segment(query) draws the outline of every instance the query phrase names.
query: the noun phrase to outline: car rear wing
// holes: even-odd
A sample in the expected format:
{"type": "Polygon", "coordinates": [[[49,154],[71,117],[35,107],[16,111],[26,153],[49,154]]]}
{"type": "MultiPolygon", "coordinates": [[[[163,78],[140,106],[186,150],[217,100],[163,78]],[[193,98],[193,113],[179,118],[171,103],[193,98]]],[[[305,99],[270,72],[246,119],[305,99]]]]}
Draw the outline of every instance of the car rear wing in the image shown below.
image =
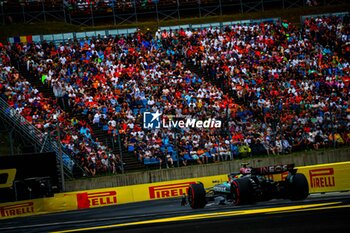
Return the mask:
{"type": "Polygon", "coordinates": [[[252,168],[252,169],[251,173],[257,175],[263,175],[278,174],[283,173],[288,171],[292,173],[295,173],[296,171],[294,164],[286,164],[282,165],[277,165],[267,166],[256,168],[252,168]]]}

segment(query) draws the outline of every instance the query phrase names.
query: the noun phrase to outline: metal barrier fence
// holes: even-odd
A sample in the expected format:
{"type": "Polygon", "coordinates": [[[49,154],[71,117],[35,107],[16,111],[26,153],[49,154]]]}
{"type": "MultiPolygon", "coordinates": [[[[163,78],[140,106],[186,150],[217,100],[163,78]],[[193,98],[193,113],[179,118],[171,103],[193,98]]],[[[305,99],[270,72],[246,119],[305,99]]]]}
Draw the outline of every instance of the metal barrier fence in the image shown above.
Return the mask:
{"type": "MultiPolygon", "coordinates": [[[[128,23],[137,23],[143,20],[154,21],[158,23],[168,19],[178,20],[188,17],[193,17],[204,18],[208,16],[221,16],[225,14],[256,12],[262,12],[269,9],[286,9],[294,7],[310,7],[307,0],[154,0],[150,1],[142,0],[127,0],[123,1],[111,0],[90,1],[52,0],[22,0],[18,1],[6,0],[0,0],[0,19],[2,24],[46,22],[57,21],[80,25],[89,25],[94,26],[98,24],[107,24],[118,25],[128,23]]],[[[347,0],[318,0],[318,5],[322,6],[347,3],[347,0]]]]}
{"type": "MultiPolygon", "coordinates": [[[[135,33],[137,30],[137,28],[129,28],[125,29],[101,30],[96,31],[80,32],[61,33],[57,34],[37,35],[31,35],[31,41],[36,42],[41,42],[43,41],[52,42],[56,44],[65,43],[72,39],[76,39],[78,40],[88,38],[96,37],[101,36],[99,37],[109,36],[122,35],[122,34],[126,35],[135,33]]],[[[266,18],[268,19],[250,20],[244,20],[236,21],[222,22],[199,24],[191,24],[172,26],[168,26],[160,27],[160,30],[168,30],[172,29],[173,30],[182,28],[187,30],[187,28],[192,29],[216,27],[221,28],[237,24],[252,24],[264,22],[276,23],[280,21],[280,18],[266,18]]],[[[12,43],[21,42],[26,42],[27,36],[22,36],[18,37],[12,37],[8,38],[8,42],[12,43]]]]}
{"type": "Polygon", "coordinates": [[[4,99],[0,98],[0,119],[8,124],[12,126],[17,130],[25,137],[31,141],[33,146],[34,145],[41,150],[37,152],[55,152],[57,156],[58,165],[60,165],[62,158],[63,166],[63,172],[66,178],[73,178],[73,171],[72,173],[74,163],[72,159],[66,154],[62,152],[61,148],[59,146],[60,144],[49,135],[43,133],[32,124],[29,122],[7,103],[4,99]]]}
{"type": "Polygon", "coordinates": [[[338,17],[343,19],[345,17],[350,15],[349,12],[339,12],[335,13],[329,13],[321,14],[305,15],[300,17],[301,26],[302,24],[303,26],[305,19],[309,18],[326,17],[332,17],[330,16],[338,17]]]}
{"type": "MultiPolygon", "coordinates": [[[[35,35],[31,35],[30,37],[30,41],[35,42],[41,42],[45,40],[48,42],[52,42],[56,44],[61,43],[61,42],[65,43],[72,39],[83,39],[87,37],[91,38],[101,36],[101,37],[108,36],[125,35],[132,34],[136,32],[137,28],[128,28],[127,29],[123,29],[101,30],[95,31],[79,32],[57,33],[57,34],[35,35]]],[[[8,38],[8,42],[12,43],[21,42],[29,42],[27,36],[20,36],[16,37],[12,37],[8,38]]]]}

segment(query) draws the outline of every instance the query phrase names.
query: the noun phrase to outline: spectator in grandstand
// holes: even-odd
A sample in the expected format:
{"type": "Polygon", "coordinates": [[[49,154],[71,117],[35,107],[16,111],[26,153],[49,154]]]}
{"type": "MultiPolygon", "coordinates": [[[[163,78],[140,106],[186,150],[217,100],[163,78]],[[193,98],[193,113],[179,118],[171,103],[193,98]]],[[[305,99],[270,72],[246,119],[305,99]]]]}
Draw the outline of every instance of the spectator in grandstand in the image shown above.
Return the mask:
{"type": "MultiPolygon", "coordinates": [[[[289,142],[285,137],[283,134],[282,139],[282,153],[286,153],[286,154],[291,152],[292,148],[292,147],[289,142]]],[[[319,149],[317,148],[319,147],[315,148],[315,149],[319,149]]]]}
{"type": "MultiPolygon", "coordinates": [[[[148,111],[183,117],[189,115],[198,119],[214,118],[226,121],[228,126],[222,130],[212,129],[195,131],[184,128],[178,148],[183,165],[187,165],[186,153],[199,164],[207,161],[201,150],[205,147],[216,162],[223,155],[222,148],[225,156],[261,153],[275,154],[307,149],[318,149],[321,145],[320,138],[326,138],[329,142],[341,140],[349,129],[349,62],[346,56],[349,52],[344,45],[349,41],[349,25],[343,25],[340,18],[328,18],[306,19],[304,29],[299,30],[288,22],[245,25],[238,24],[221,29],[207,29],[170,31],[164,30],[156,33],[154,38],[148,31],[144,35],[139,29],[134,35],[99,38],[88,38],[62,47],[44,43],[40,45],[33,44],[25,50],[21,48],[24,55],[23,62],[29,62],[28,69],[39,78],[48,74],[52,77],[50,84],[54,90],[66,93],[73,112],[86,115],[90,123],[99,125],[115,137],[119,134],[126,139],[125,145],[134,145],[136,153],[141,161],[154,156],[163,162],[169,163],[165,156],[167,147],[178,143],[170,130],[162,129],[147,130],[142,128],[142,113],[148,111]],[[211,82],[193,73],[186,66],[199,65],[211,82]],[[331,136],[332,129],[337,131],[335,137],[331,136]],[[219,136],[229,134],[229,138],[219,136]],[[192,145],[183,144],[190,141],[192,145]]],[[[92,131],[87,129],[87,125],[77,123],[74,127],[85,140],[93,140],[92,131]]],[[[102,157],[100,163],[94,163],[104,171],[102,157]]],[[[18,111],[23,111],[23,106],[18,106],[18,111]]],[[[43,125],[51,123],[44,121],[43,125]]]]}

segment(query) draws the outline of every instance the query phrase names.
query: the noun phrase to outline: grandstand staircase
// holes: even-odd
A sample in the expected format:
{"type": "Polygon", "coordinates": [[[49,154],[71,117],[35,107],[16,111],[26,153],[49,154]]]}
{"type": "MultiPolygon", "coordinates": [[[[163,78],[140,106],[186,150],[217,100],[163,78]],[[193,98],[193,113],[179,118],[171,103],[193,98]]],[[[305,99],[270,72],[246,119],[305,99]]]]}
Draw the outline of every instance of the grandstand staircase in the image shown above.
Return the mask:
{"type": "Polygon", "coordinates": [[[215,86],[220,88],[225,92],[223,93],[228,93],[228,88],[225,87],[224,83],[219,80],[214,80],[210,78],[209,74],[208,74],[198,65],[193,64],[192,60],[187,62],[187,67],[192,73],[196,74],[200,77],[204,79],[205,81],[209,82],[215,86]]]}
{"type": "Polygon", "coordinates": [[[237,96],[234,96],[232,90],[231,92],[229,86],[224,83],[223,81],[219,80],[215,80],[211,78],[209,74],[204,71],[199,65],[195,65],[192,61],[187,61],[186,66],[192,73],[196,74],[200,77],[204,79],[206,81],[219,88],[223,91],[224,94],[228,94],[229,97],[234,98],[236,103],[239,104],[244,104],[242,100],[238,99],[237,96]]]}
{"type": "MultiPolygon", "coordinates": [[[[186,66],[192,73],[197,74],[197,75],[218,88],[222,90],[223,93],[234,99],[234,100],[236,104],[243,105],[244,103],[241,99],[237,98],[230,89],[229,86],[230,85],[225,84],[223,80],[219,80],[211,78],[209,74],[206,72],[198,65],[192,64],[194,63],[190,60],[191,61],[187,61],[186,66]]],[[[228,129],[228,122],[226,121],[224,121],[225,126],[223,127],[225,128],[227,127],[228,129]]],[[[223,130],[224,135],[228,135],[226,131],[225,133],[223,130]]]]}
{"type": "MultiPolygon", "coordinates": [[[[126,150],[128,149],[123,146],[124,144],[123,140],[121,139],[120,146],[118,140],[114,140],[113,137],[96,124],[90,124],[94,138],[98,138],[99,141],[108,146],[108,148],[112,149],[113,153],[117,155],[122,155],[122,159],[125,164],[124,165],[124,172],[132,171],[136,170],[143,169],[145,166],[138,161],[133,152],[129,152],[126,150]]],[[[75,116],[80,120],[83,119],[87,121],[87,120],[86,116],[82,114],[79,114],[75,116]]]]}
{"type": "MultiPolygon", "coordinates": [[[[56,99],[56,98],[51,87],[50,88],[47,84],[43,84],[40,78],[31,73],[27,71],[24,65],[20,65],[19,68],[20,75],[21,75],[27,79],[31,84],[34,87],[38,89],[40,93],[42,93],[45,98],[50,98],[54,100],[56,99]]],[[[64,107],[62,103],[58,105],[60,105],[63,110],[64,108],[64,107]]]]}
{"type": "MultiPolygon", "coordinates": [[[[140,163],[136,157],[134,156],[133,152],[128,152],[123,149],[123,142],[120,143],[122,148],[120,148],[118,141],[113,141],[112,137],[106,131],[102,130],[102,128],[97,125],[91,125],[92,130],[94,138],[98,138],[100,142],[105,144],[114,151],[113,153],[120,155],[122,150],[122,159],[125,164],[124,167],[124,171],[127,172],[133,170],[138,170],[144,168],[144,165],[140,163]]],[[[37,88],[42,95],[46,98],[56,99],[56,98],[51,87],[50,88],[47,84],[43,84],[40,78],[31,73],[27,71],[24,65],[19,67],[20,74],[26,78],[30,82],[32,86],[37,88]]],[[[71,108],[64,102],[63,97],[57,104],[64,110],[72,116],[73,112],[71,108]]],[[[83,120],[87,121],[87,117],[82,114],[78,114],[74,113],[78,120],[83,120]]]]}

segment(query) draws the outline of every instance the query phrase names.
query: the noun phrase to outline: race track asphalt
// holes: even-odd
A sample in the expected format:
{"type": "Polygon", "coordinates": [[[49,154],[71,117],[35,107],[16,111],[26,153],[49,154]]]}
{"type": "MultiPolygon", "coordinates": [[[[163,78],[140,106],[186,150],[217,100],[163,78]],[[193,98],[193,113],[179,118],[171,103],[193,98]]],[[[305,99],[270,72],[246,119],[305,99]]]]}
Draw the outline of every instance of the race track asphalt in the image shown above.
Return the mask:
{"type": "Polygon", "coordinates": [[[152,233],[156,232],[169,233],[237,232],[242,233],[254,232],[279,233],[299,233],[322,232],[326,233],[339,232],[348,232],[350,228],[350,193],[345,193],[316,194],[303,201],[275,200],[243,206],[218,205],[211,203],[203,209],[193,210],[188,206],[180,206],[180,199],[171,199],[127,204],[108,207],[81,210],[4,220],[0,220],[0,232],[95,232],[118,232],[152,233]]]}

